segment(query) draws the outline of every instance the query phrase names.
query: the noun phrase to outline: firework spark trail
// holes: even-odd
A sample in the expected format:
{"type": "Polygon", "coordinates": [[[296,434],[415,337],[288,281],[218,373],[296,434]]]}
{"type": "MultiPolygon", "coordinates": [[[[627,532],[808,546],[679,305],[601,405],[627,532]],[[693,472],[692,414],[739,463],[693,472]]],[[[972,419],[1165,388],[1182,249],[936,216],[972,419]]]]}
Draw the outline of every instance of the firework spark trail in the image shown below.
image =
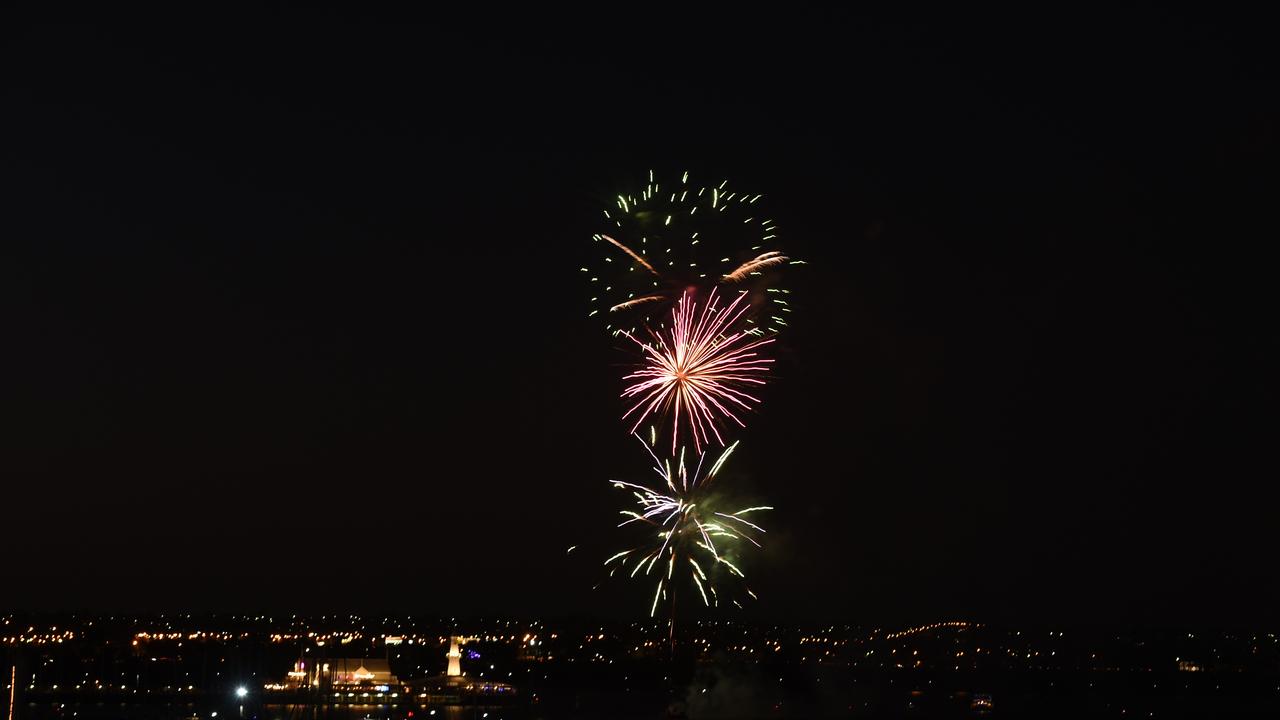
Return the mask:
{"type": "Polygon", "coordinates": [[[666,296],[659,294],[654,294],[632,299],[627,301],[610,307],[608,311],[613,312],[628,309],[646,303],[664,300],[666,296]]]}
{"type": "MultiPolygon", "coordinates": [[[[655,462],[654,470],[662,480],[662,486],[656,487],[616,480],[610,483],[616,487],[631,492],[639,509],[619,511],[625,518],[618,527],[641,523],[656,531],[641,545],[616,553],[604,562],[605,567],[616,564],[610,574],[631,564],[630,577],[642,572],[648,576],[659,561],[665,558],[666,571],[660,571],[651,608],[651,617],[656,613],[657,606],[668,590],[674,593],[673,576],[678,564],[689,576],[707,607],[718,603],[719,593],[710,574],[703,569],[696,556],[701,555],[710,569],[722,564],[732,576],[745,580],[745,574],[721,552],[727,545],[743,540],[760,547],[752,532],[765,533],[764,528],[739,516],[749,513],[771,510],[770,506],[754,506],[731,512],[716,511],[709,489],[718,472],[737,446],[737,441],[726,448],[706,472],[702,475],[704,453],[700,453],[693,474],[689,473],[682,448],[673,469],[672,460],[660,460],[645,441],[635,434],[655,462]]],[[[755,596],[747,587],[747,595],[755,596]]]]}
{"type": "Polygon", "coordinates": [[[733,271],[723,276],[722,280],[728,282],[739,282],[747,278],[750,274],[759,270],[786,262],[789,258],[778,251],[771,251],[762,254],[743,264],[733,271]]]}
{"type": "Polygon", "coordinates": [[[655,344],[642,343],[629,333],[624,333],[644,350],[644,366],[623,379],[635,381],[623,391],[622,397],[639,399],[623,416],[624,420],[634,415],[633,433],[647,417],[669,410],[672,417],[672,453],[678,444],[682,414],[698,453],[712,436],[723,446],[724,442],[717,426],[720,419],[727,418],[745,428],[735,411],[750,409],[759,399],[739,389],[745,385],[765,385],[763,375],[774,361],[760,356],[759,349],[772,342],[774,338],[756,339],[748,331],[731,331],[748,307],[743,303],[746,293],[741,293],[725,307],[720,307],[714,290],[702,308],[687,292],[672,311],[673,327],[666,333],[654,332],[655,344]]]}
{"type": "Polygon", "coordinates": [[[622,250],[633,259],[648,270],[651,274],[658,275],[658,272],[642,257],[620,242],[607,235],[602,235],[601,237],[622,250]]]}

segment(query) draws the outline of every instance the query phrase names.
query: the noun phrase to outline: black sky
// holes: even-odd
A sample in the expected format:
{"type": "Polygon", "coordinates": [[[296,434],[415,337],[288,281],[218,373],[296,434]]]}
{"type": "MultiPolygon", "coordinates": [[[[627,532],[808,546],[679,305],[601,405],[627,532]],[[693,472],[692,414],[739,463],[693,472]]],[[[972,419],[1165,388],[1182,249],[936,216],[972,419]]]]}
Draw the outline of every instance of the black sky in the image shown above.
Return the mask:
{"type": "Polygon", "coordinates": [[[341,17],[143,18],[108,26],[29,26],[12,33],[5,59],[4,361],[3,605],[27,608],[268,608],[644,615],[646,599],[591,588],[596,559],[611,553],[616,496],[603,481],[646,470],[616,417],[623,355],[585,318],[586,294],[576,273],[604,198],[655,171],[722,178],[767,194],[790,250],[810,261],[795,283],[802,306],[763,409],[745,432],[737,482],[774,502],[769,548],[756,564],[759,616],[877,622],[950,617],[1041,622],[1273,623],[1280,619],[1275,527],[1273,267],[1264,253],[1276,240],[1277,106],[1270,43],[1259,18],[1181,16],[1150,9],[1091,16],[739,14],[732,19],[653,10],[625,16],[433,17],[418,25],[372,25],[341,17]]]}

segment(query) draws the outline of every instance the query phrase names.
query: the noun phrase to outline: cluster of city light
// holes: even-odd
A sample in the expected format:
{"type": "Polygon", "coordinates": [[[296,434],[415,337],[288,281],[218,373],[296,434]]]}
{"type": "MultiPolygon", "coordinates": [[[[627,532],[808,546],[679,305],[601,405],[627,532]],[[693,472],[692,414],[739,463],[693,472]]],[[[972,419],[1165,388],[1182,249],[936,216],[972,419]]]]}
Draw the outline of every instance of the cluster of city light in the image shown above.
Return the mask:
{"type": "Polygon", "coordinates": [[[798,639],[799,644],[813,643],[826,644],[830,644],[834,646],[840,646],[848,643],[850,639],[837,639],[819,636],[815,636],[813,637],[802,637],[798,639]]]}
{"type": "MultiPolygon", "coordinates": [[[[1156,655],[1143,648],[1143,637],[1109,637],[1101,647],[1090,647],[1060,631],[995,630],[967,622],[939,622],[901,629],[865,629],[832,626],[819,628],[704,621],[693,624],[687,642],[702,656],[730,655],[745,663],[841,664],[849,667],[913,673],[937,670],[1003,668],[1032,671],[1079,670],[1099,673],[1143,670],[1219,673],[1251,658],[1278,657],[1280,639],[1273,633],[1190,633],[1156,655]]],[[[46,660],[32,664],[30,676],[20,677],[16,688],[22,693],[98,697],[188,697],[201,691],[186,681],[200,676],[189,672],[181,684],[151,684],[158,676],[151,663],[160,661],[159,677],[174,683],[193,660],[198,663],[206,650],[174,652],[172,646],[138,647],[124,658],[130,664],[94,679],[79,662],[86,644],[102,632],[85,633],[91,621],[78,621],[72,630],[59,626],[57,633],[70,633],[74,644],[37,651],[46,660]],[[172,670],[162,663],[180,663],[172,670]]],[[[527,668],[555,668],[541,663],[606,664],[653,657],[665,647],[666,622],[643,621],[556,633],[542,623],[475,624],[468,629],[476,639],[516,646],[515,658],[527,668]]],[[[237,629],[210,631],[206,625],[205,637],[215,643],[243,643],[247,635],[237,629]]],[[[204,691],[251,678],[229,677],[228,664],[221,664],[222,674],[209,671],[204,691]]],[[[299,687],[280,678],[254,678],[252,687],[269,691],[299,687]]],[[[170,628],[142,634],[147,639],[186,641],[190,633],[170,628]]],[[[11,623],[7,629],[29,635],[51,631],[47,624],[11,623]]],[[[105,642],[137,640],[134,625],[103,637],[105,642]]],[[[431,648],[447,638],[422,632],[414,639],[431,648]]],[[[212,651],[209,659],[213,664],[226,663],[234,654],[212,651]]],[[[368,639],[380,645],[400,636],[379,632],[368,639]]],[[[265,644],[270,636],[265,631],[248,634],[249,642],[265,644]]],[[[356,691],[407,694],[394,685],[382,692],[374,685],[356,691]]]]}
{"type": "Polygon", "coordinates": [[[950,622],[941,622],[918,626],[885,635],[883,639],[890,640],[916,634],[944,628],[964,629],[974,627],[972,623],[957,621],[950,622]]]}
{"type": "Polygon", "coordinates": [[[17,645],[26,644],[35,645],[58,644],[76,639],[76,635],[73,631],[67,630],[60,631],[56,628],[51,628],[47,631],[39,631],[30,626],[27,631],[16,635],[0,636],[0,644],[17,645]]]}
{"type": "Polygon", "coordinates": [[[116,685],[109,683],[104,684],[99,680],[94,680],[92,685],[81,683],[68,686],[63,684],[55,683],[47,685],[41,685],[37,683],[31,683],[26,686],[27,690],[32,691],[46,690],[52,692],[63,690],[106,692],[114,693],[119,692],[127,692],[133,694],[144,694],[180,692],[195,692],[195,686],[174,686],[168,685],[161,687],[140,689],[135,687],[131,688],[125,684],[116,685]]]}
{"type": "Polygon", "coordinates": [[[312,631],[311,632],[287,633],[273,633],[269,635],[269,640],[274,643],[288,643],[302,641],[311,641],[321,646],[336,640],[339,644],[348,644],[362,639],[362,634],[356,631],[341,633],[320,633],[312,631]]]}
{"type": "Polygon", "coordinates": [[[247,632],[234,633],[228,632],[191,631],[187,632],[151,632],[141,631],[134,635],[135,645],[140,642],[161,641],[229,641],[237,639],[248,639],[251,634],[247,632]]]}

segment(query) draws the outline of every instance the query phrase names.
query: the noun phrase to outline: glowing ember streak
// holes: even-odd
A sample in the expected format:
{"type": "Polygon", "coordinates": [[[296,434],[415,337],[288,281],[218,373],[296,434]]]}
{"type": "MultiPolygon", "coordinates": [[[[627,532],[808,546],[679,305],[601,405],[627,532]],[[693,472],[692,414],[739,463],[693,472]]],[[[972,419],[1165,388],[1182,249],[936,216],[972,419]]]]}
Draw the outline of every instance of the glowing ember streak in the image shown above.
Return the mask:
{"type": "Polygon", "coordinates": [[[751,273],[756,272],[764,268],[781,264],[789,259],[777,251],[771,251],[762,254],[740,266],[730,273],[723,276],[723,280],[729,282],[739,282],[747,278],[751,273]]]}
{"type": "MultiPolygon", "coordinates": [[[[683,448],[678,455],[674,469],[671,460],[661,461],[640,437],[636,435],[655,463],[654,471],[662,478],[663,486],[654,487],[621,481],[610,481],[615,487],[631,492],[638,508],[619,511],[625,518],[618,526],[645,525],[652,531],[640,545],[614,554],[604,562],[605,566],[615,565],[614,570],[630,568],[630,578],[642,573],[648,575],[659,560],[665,560],[665,569],[658,574],[650,615],[655,615],[659,602],[673,586],[675,568],[688,569],[689,576],[707,606],[718,605],[719,595],[712,571],[722,565],[730,576],[745,579],[743,572],[725,554],[745,547],[738,541],[745,541],[756,547],[761,547],[753,533],[765,534],[760,526],[742,519],[739,515],[773,509],[767,506],[755,506],[732,512],[716,511],[717,497],[709,491],[717,473],[737,446],[736,442],[725,449],[703,474],[705,453],[700,453],[692,470],[685,464],[683,448]],[[697,556],[708,564],[705,571],[697,556]]],[[[749,596],[756,597],[748,588],[744,588],[749,596]]]]}
{"type": "Polygon", "coordinates": [[[687,292],[672,311],[673,327],[666,333],[654,332],[655,344],[646,344],[625,333],[645,351],[643,367],[623,379],[635,381],[622,392],[623,398],[639,398],[623,416],[624,420],[634,415],[633,433],[648,416],[669,412],[672,418],[672,452],[678,443],[682,415],[699,453],[712,437],[720,444],[725,444],[716,425],[726,417],[741,426],[746,426],[736,413],[759,403],[759,399],[741,390],[745,386],[766,384],[763,375],[774,361],[760,356],[758,350],[774,339],[757,339],[747,331],[731,331],[747,309],[742,292],[726,307],[719,307],[715,290],[702,307],[687,292]]]}
{"type": "Polygon", "coordinates": [[[665,295],[648,295],[629,300],[610,307],[608,311],[613,312],[628,309],[646,303],[658,301],[665,299],[665,295]]]}
{"type": "Polygon", "coordinates": [[[629,248],[613,238],[607,235],[602,235],[601,237],[622,250],[638,263],[647,269],[651,274],[658,275],[657,271],[645,260],[639,255],[634,252],[629,248]]]}

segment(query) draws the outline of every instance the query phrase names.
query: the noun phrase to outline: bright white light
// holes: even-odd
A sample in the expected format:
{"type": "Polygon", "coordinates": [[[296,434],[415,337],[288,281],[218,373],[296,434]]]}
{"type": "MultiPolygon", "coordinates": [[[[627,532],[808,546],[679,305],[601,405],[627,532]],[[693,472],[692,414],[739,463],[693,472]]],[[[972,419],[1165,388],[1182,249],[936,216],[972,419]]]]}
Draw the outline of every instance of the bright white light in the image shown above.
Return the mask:
{"type": "Polygon", "coordinates": [[[247,687],[241,686],[236,689],[235,693],[238,698],[243,698],[247,696],[248,692],[247,687]]]}

